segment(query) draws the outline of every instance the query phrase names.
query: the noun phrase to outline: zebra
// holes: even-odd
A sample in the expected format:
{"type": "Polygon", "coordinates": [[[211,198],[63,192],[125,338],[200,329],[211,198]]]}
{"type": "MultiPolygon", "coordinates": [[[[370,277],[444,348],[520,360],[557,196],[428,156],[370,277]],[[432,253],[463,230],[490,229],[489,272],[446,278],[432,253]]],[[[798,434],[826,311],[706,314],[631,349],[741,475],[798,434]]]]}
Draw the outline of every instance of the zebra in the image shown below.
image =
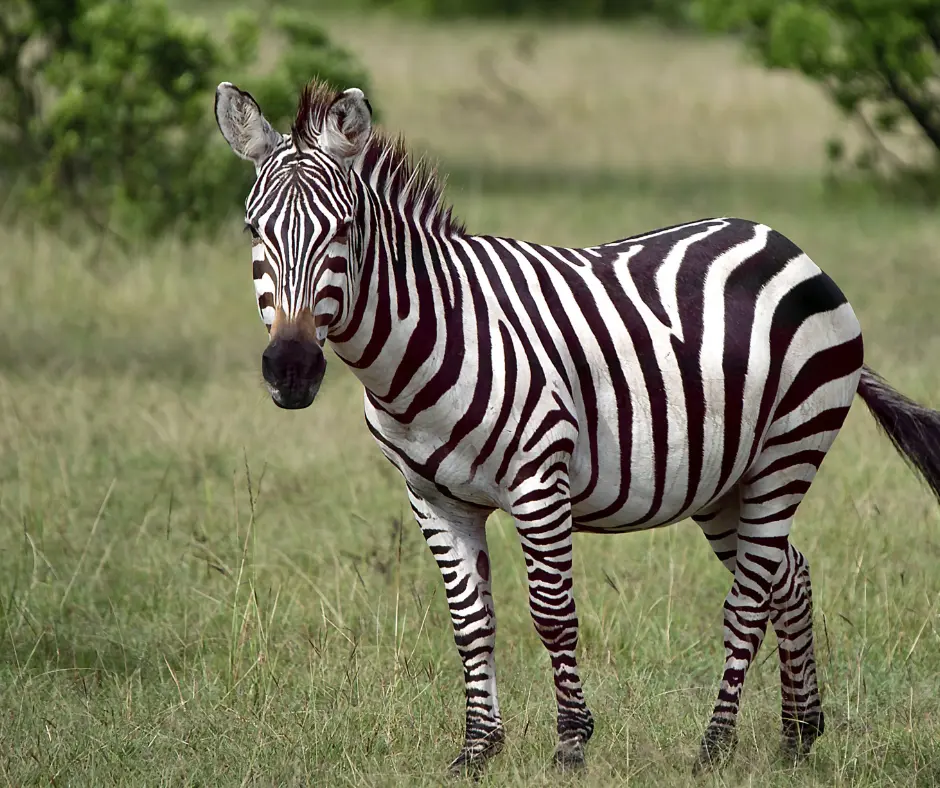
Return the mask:
{"type": "Polygon", "coordinates": [[[215,113],[221,133],[238,156],[255,164],[256,180],[244,204],[259,314],[269,333],[260,368],[272,400],[283,409],[305,408],[313,402],[326,370],[325,342],[363,383],[365,421],[383,453],[402,474],[414,517],[442,574],[466,691],[465,741],[450,769],[477,769],[502,748],[504,729],[496,689],[495,618],[485,524],[496,509],[512,516],[524,556],[531,618],[550,657],[557,707],[557,766],[580,767],[594,728],[576,663],[578,628],[572,573],[573,532],[617,533],[655,528],[692,518],[733,578],[723,609],[725,661],[716,703],[699,746],[695,771],[717,767],[731,754],[744,679],[770,622],[778,639],[783,753],[799,762],[825,729],[814,651],[810,564],[789,538],[796,512],[858,393],[887,437],[940,499],[940,415],[898,393],[864,363],[861,327],[852,307],[836,284],[793,242],[764,224],[735,218],[707,218],[585,248],[563,248],[469,233],[444,200],[442,182],[432,167],[408,154],[403,140],[373,127],[371,105],[359,87],[338,92],[316,79],[303,89],[289,134],[276,132],[250,94],[225,81],[216,88],[215,113]]]}

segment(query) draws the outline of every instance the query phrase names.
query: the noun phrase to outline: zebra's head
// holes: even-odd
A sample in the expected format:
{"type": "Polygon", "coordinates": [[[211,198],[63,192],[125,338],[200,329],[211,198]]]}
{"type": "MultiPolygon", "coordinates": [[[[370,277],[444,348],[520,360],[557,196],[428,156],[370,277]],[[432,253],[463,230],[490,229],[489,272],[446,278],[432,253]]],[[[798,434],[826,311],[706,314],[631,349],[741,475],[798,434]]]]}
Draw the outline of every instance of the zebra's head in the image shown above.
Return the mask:
{"type": "Polygon", "coordinates": [[[254,163],[257,179],[246,201],[246,227],[252,237],[253,273],[260,315],[269,332],[269,343],[262,355],[262,374],[275,403],[282,408],[305,408],[313,402],[327,366],[322,347],[332,327],[340,325],[351,303],[349,265],[357,240],[353,228],[357,207],[351,172],[353,159],[363,151],[372,131],[371,108],[362,91],[353,87],[325,102],[323,87],[311,87],[304,93],[291,134],[280,134],[268,123],[253,97],[226,81],[217,87],[215,109],[219,129],[237,155],[254,163]]]}

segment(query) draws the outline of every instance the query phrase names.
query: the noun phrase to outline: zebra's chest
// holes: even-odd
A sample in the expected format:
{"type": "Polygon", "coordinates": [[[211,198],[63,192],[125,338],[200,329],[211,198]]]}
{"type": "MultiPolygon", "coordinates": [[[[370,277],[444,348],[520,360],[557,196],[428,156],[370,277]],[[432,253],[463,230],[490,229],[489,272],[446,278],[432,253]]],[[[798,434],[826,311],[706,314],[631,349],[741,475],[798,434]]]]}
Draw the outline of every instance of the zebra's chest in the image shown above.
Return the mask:
{"type": "Polygon", "coordinates": [[[438,410],[409,421],[403,421],[376,408],[366,396],[364,412],[366,421],[382,452],[402,474],[409,488],[425,499],[433,500],[442,494],[478,506],[495,509],[501,507],[500,484],[495,480],[491,462],[481,462],[484,452],[497,455],[492,446],[487,446],[490,431],[483,428],[464,435],[455,430],[453,414],[455,407],[444,402],[438,410]]]}

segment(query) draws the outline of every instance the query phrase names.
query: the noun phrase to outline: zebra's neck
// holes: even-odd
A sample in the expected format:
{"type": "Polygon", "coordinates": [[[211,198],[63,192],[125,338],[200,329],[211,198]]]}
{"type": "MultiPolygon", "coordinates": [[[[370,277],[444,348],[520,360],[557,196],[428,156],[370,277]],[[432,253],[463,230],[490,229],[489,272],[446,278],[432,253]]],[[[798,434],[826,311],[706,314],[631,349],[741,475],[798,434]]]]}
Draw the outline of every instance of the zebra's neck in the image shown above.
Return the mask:
{"type": "Polygon", "coordinates": [[[348,292],[350,298],[340,325],[330,333],[330,342],[337,355],[354,371],[378,407],[397,413],[407,409],[409,402],[439,368],[451,344],[446,327],[453,324],[455,289],[460,292],[452,246],[460,235],[447,225],[436,225],[387,192],[357,176],[358,213],[350,255],[348,292]]]}

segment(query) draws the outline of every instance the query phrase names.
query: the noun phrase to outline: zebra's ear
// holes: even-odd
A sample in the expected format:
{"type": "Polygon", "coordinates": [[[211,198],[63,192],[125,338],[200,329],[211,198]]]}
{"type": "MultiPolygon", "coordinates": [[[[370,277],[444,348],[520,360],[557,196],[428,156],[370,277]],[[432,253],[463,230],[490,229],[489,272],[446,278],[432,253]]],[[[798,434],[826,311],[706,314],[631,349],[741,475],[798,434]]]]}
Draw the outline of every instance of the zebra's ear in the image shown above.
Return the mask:
{"type": "Polygon", "coordinates": [[[218,125],[223,136],[237,155],[254,163],[256,168],[261,166],[282,140],[281,135],[275,131],[262,114],[259,106],[250,94],[227,82],[223,82],[217,87],[215,101],[215,114],[218,125]]]}
{"type": "Polygon", "coordinates": [[[353,159],[365,148],[372,130],[372,109],[362,90],[358,88],[350,88],[341,93],[333,102],[327,111],[319,141],[319,147],[347,169],[351,164],[353,159]]]}

